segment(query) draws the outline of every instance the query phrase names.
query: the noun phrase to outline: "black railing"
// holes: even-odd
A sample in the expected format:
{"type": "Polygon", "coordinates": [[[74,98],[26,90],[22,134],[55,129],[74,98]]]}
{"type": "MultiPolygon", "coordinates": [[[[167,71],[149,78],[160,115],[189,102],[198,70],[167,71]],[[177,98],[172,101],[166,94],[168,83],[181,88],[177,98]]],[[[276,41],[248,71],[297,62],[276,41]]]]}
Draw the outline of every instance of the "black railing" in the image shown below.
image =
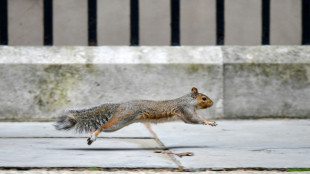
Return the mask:
{"type": "Polygon", "coordinates": [[[302,44],[305,45],[310,45],[310,0],[303,0],[302,3],[302,44]]]}
{"type": "Polygon", "coordinates": [[[7,45],[8,43],[8,4],[7,0],[0,0],[0,44],[3,45],[7,45]]]}
{"type": "Polygon", "coordinates": [[[97,0],[88,0],[88,45],[91,46],[96,46],[97,44],[97,0]]]}
{"type": "Polygon", "coordinates": [[[44,45],[49,46],[53,45],[53,1],[51,0],[44,0],[43,8],[44,14],[44,28],[43,26],[44,34],[44,45]]]}
{"type": "Polygon", "coordinates": [[[216,5],[216,44],[219,45],[224,45],[224,34],[225,30],[224,25],[224,11],[225,13],[224,6],[224,0],[217,0],[216,5]]]}
{"type": "Polygon", "coordinates": [[[171,46],[179,46],[180,44],[180,0],[172,0],[170,1],[171,11],[171,46]]]}
{"type": "Polygon", "coordinates": [[[270,27],[270,0],[262,0],[262,45],[269,45],[270,41],[270,33],[269,35],[270,27]]]}
{"type": "Polygon", "coordinates": [[[130,45],[133,46],[138,46],[139,44],[139,0],[130,0],[130,33],[130,45]]]}
{"type": "MultiPolygon", "coordinates": [[[[43,0],[43,15],[44,23],[43,21],[44,29],[44,45],[53,45],[53,0],[43,0]]],[[[171,46],[177,46],[181,45],[180,38],[180,0],[170,0],[171,12],[171,46]]],[[[97,46],[97,0],[88,0],[88,46],[97,46]]],[[[139,46],[139,0],[130,0],[130,46],[139,46]]],[[[225,8],[225,0],[216,0],[216,45],[225,45],[225,21],[224,16],[225,8]]],[[[0,45],[9,45],[8,30],[8,0],[0,0],[0,45]]],[[[301,31],[302,38],[301,45],[310,45],[310,0],[302,0],[302,33],[301,31]]],[[[262,45],[270,45],[270,0],[262,0],[262,45]]]]}

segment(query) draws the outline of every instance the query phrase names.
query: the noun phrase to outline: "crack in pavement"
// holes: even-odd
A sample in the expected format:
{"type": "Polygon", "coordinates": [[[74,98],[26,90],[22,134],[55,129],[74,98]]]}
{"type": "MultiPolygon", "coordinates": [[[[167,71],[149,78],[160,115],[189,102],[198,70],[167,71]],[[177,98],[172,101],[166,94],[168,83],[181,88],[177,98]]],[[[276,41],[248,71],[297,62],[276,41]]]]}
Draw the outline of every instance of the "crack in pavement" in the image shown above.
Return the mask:
{"type": "MultiPolygon", "coordinates": [[[[158,144],[161,148],[166,149],[162,151],[164,152],[163,154],[167,155],[178,167],[179,172],[184,170],[184,166],[182,165],[180,161],[175,158],[174,153],[170,151],[158,137],[156,133],[152,130],[150,124],[148,123],[144,123],[145,126],[152,135],[153,135],[154,139],[158,144]]],[[[154,153],[156,153],[155,151],[154,153]]]]}

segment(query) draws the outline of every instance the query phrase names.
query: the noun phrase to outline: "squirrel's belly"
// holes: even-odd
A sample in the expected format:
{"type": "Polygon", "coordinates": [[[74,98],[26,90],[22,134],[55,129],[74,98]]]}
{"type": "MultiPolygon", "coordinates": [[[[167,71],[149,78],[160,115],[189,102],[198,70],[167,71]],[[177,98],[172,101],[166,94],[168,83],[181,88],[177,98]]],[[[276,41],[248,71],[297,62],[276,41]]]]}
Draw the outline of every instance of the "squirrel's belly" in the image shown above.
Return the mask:
{"type": "Polygon", "coordinates": [[[176,116],[175,116],[168,118],[154,119],[139,119],[139,122],[143,122],[154,123],[161,123],[168,122],[177,121],[181,120],[176,116]]]}
{"type": "Polygon", "coordinates": [[[156,123],[167,122],[180,120],[178,119],[180,118],[176,116],[175,113],[173,113],[167,112],[169,113],[158,114],[142,113],[140,116],[139,121],[142,122],[149,122],[156,123]]]}

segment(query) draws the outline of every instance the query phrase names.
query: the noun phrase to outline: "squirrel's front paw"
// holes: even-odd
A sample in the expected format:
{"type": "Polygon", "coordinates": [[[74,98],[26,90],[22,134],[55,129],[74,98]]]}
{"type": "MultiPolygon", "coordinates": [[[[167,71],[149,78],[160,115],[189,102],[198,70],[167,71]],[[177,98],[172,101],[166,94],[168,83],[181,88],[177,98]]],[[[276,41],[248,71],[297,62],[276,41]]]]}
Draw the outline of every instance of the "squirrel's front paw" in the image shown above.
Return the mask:
{"type": "Polygon", "coordinates": [[[87,140],[87,144],[90,145],[96,140],[96,137],[93,133],[87,140]]]}
{"type": "Polygon", "coordinates": [[[213,121],[204,120],[203,124],[213,126],[217,126],[217,123],[213,121]]]}
{"type": "Polygon", "coordinates": [[[217,123],[215,122],[210,123],[209,125],[213,126],[217,126],[217,123]]]}

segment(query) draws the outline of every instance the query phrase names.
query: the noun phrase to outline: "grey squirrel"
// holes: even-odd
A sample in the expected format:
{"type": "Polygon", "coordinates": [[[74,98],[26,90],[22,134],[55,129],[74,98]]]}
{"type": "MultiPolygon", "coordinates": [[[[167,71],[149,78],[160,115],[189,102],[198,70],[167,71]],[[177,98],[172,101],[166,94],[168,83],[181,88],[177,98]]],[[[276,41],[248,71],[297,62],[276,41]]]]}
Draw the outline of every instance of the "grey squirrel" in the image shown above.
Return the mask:
{"type": "Polygon", "coordinates": [[[181,120],[186,123],[197,124],[202,124],[216,126],[216,122],[206,120],[199,116],[196,112],[197,109],[207,109],[213,105],[213,101],[207,96],[205,94],[199,93],[197,88],[193,87],[190,93],[176,99],[160,101],[144,100],[136,100],[120,103],[113,103],[105,104],[87,109],[77,110],[70,110],[64,116],[59,117],[55,125],[57,130],[68,130],[74,128],[79,132],[92,132],[91,136],[87,140],[87,144],[90,145],[95,141],[100,132],[112,132],[120,129],[134,122],[152,122],[157,123],[177,120],[181,120]]]}

